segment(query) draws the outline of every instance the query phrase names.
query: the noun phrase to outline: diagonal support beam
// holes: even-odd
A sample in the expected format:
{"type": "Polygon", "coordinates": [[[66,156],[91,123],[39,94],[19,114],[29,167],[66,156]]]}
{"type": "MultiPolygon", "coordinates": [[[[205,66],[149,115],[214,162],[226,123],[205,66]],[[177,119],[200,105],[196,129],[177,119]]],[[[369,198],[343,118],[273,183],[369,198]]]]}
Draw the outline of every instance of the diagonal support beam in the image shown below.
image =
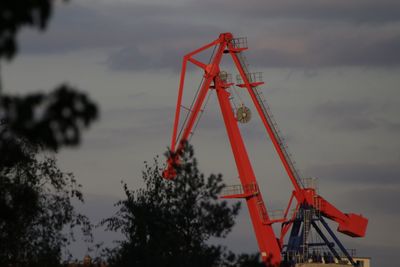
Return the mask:
{"type": "Polygon", "coordinates": [[[320,220],[322,224],[327,231],[338,246],[341,251],[347,258],[353,266],[357,266],[353,259],[346,249],[330,228],[329,226],[323,217],[320,217],[320,220]]]}

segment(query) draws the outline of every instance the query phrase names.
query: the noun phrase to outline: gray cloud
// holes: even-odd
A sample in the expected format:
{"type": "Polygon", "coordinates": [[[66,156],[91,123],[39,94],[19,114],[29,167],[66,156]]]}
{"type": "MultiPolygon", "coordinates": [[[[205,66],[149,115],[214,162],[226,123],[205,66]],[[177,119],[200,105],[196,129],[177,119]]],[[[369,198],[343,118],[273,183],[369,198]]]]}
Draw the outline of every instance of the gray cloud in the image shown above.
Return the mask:
{"type": "MultiPolygon", "coordinates": [[[[400,29],[398,28],[391,33],[384,34],[378,29],[370,29],[366,32],[357,34],[358,29],[351,28],[352,33],[345,29],[346,25],[337,28],[342,28],[343,32],[336,29],[329,29],[323,33],[319,32],[327,29],[306,29],[307,26],[301,27],[302,22],[298,27],[298,32],[308,31],[308,36],[291,36],[289,32],[284,36],[272,36],[266,37],[264,41],[266,45],[256,48],[249,58],[251,62],[259,66],[266,67],[290,67],[313,68],[340,66],[399,66],[400,60],[400,55],[398,52],[400,45],[400,29]],[[268,44],[271,40],[273,44],[268,44]]],[[[267,30],[264,35],[268,36],[267,30]]]]}
{"type": "Polygon", "coordinates": [[[351,195],[349,198],[350,199],[356,200],[358,207],[362,202],[363,210],[370,214],[390,215],[399,214],[400,212],[400,207],[398,204],[400,200],[400,189],[394,187],[374,186],[361,189],[352,190],[351,195]]]}
{"type": "Polygon", "coordinates": [[[357,247],[358,254],[356,255],[371,257],[372,255],[371,264],[373,266],[374,266],[397,267],[398,265],[397,259],[398,251],[398,247],[394,246],[387,246],[365,245],[361,244],[363,243],[358,242],[357,243],[353,243],[352,247],[357,247]]]}
{"type": "Polygon", "coordinates": [[[368,101],[360,102],[331,102],[331,101],[317,106],[313,111],[313,117],[316,118],[326,126],[331,129],[340,130],[351,130],[355,131],[360,130],[368,130],[378,128],[384,129],[387,132],[398,132],[400,129],[400,123],[392,121],[386,118],[381,118],[379,112],[381,108],[373,105],[368,101]]]}
{"type": "Polygon", "coordinates": [[[310,116],[315,120],[312,122],[317,122],[325,128],[331,130],[361,131],[375,129],[381,129],[388,133],[396,133],[400,131],[400,122],[393,121],[385,117],[382,117],[381,113],[387,107],[372,104],[372,102],[368,100],[359,100],[355,102],[337,102],[329,101],[318,105],[312,109],[312,113],[310,116]]]}
{"type": "Polygon", "coordinates": [[[347,163],[327,164],[323,164],[310,167],[306,172],[315,174],[316,177],[320,177],[324,179],[324,181],[329,181],[332,183],[338,183],[372,185],[400,185],[400,166],[398,162],[394,162],[392,163],[347,163]]]}
{"type": "Polygon", "coordinates": [[[137,47],[124,47],[109,56],[107,60],[107,64],[110,69],[118,71],[125,70],[137,70],[135,71],[154,69],[168,69],[172,68],[175,70],[179,70],[182,53],[181,53],[175,49],[169,48],[165,48],[160,51],[158,48],[157,50],[145,51],[137,47]]]}
{"type": "Polygon", "coordinates": [[[233,13],[241,16],[246,15],[250,17],[259,17],[267,19],[274,19],[278,18],[291,19],[326,20],[344,20],[362,23],[384,23],[400,20],[400,2],[393,0],[384,0],[379,2],[372,0],[358,0],[348,1],[344,0],[326,1],[313,0],[301,1],[297,1],[285,0],[281,1],[265,0],[249,0],[245,2],[240,0],[226,1],[219,1],[217,2],[209,0],[197,2],[194,5],[199,8],[203,8],[204,11],[208,10],[212,11],[208,7],[212,4],[214,10],[224,9],[228,13],[233,13]]]}
{"type": "Polygon", "coordinates": [[[384,126],[387,131],[396,133],[400,132],[400,122],[396,122],[390,121],[386,119],[380,119],[381,124],[384,126]]]}
{"type": "Polygon", "coordinates": [[[323,125],[329,129],[342,130],[348,130],[352,131],[357,130],[367,130],[376,128],[378,125],[377,123],[371,115],[374,111],[374,107],[370,103],[366,101],[360,102],[334,102],[330,101],[323,104],[316,106],[312,111],[312,115],[319,123],[323,125]]]}
{"type": "Polygon", "coordinates": [[[27,53],[61,53],[79,49],[112,48],[106,63],[111,69],[120,70],[179,69],[179,62],[184,54],[216,38],[220,32],[235,28],[250,35],[249,43],[251,50],[249,57],[251,63],[262,67],[289,67],[312,68],[331,66],[400,66],[400,54],[397,50],[400,46],[400,4],[396,1],[355,1],[349,2],[344,0],[323,2],[317,1],[259,1],[253,0],[251,4],[240,1],[211,3],[207,1],[201,1],[171,6],[132,3],[118,4],[98,4],[91,6],[72,3],[58,8],[50,30],[44,35],[28,32],[22,35],[22,50],[27,53]],[[258,35],[243,29],[242,24],[258,25],[259,29],[258,35]],[[238,19],[228,25],[225,20],[235,15],[238,19]]]}
{"type": "Polygon", "coordinates": [[[105,47],[126,41],[125,34],[127,34],[126,29],[121,23],[100,14],[95,10],[71,2],[70,4],[61,5],[57,8],[50,25],[49,29],[44,34],[38,34],[29,30],[25,30],[21,36],[20,43],[22,52],[30,54],[64,53],[82,49],[105,47]]]}
{"type": "Polygon", "coordinates": [[[362,116],[369,112],[371,110],[372,106],[369,102],[370,101],[350,102],[335,102],[329,101],[325,103],[317,106],[316,106],[315,110],[315,114],[321,114],[321,115],[330,117],[334,116],[343,117],[348,115],[357,116],[362,116]]]}
{"type": "Polygon", "coordinates": [[[166,120],[170,114],[174,114],[174,108],[170,107],[161,107],[157,108],[117,108],[110,110],[104,112],[105,120],[118,121],[126,121],[123,125],[114,126],[106,131],[115,138],[131,138],[135,135],[135,138],[148,136],[149,134],[158,135],[162,132],[166,132],[170,130],[171,122],[166,120]]]}

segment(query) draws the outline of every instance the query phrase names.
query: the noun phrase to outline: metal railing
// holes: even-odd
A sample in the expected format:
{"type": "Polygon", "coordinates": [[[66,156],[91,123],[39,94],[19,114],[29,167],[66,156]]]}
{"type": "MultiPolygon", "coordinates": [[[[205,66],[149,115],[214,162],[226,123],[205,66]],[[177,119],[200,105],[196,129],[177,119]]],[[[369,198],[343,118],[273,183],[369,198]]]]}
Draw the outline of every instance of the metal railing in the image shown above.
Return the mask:
{"type": "Polygon", "coordinates": [[[225,71],[221,71],[219,75],[220,79],[226,83],[232,83],[232,74],[228,73],[225,71]]]}
{"type": "Polygon", "coordinates": [[[258,192],[258,187],[256,184],[250,183],[252,184],[240,185],[242,184],[232,185],[224,187],[220,194],[220,196],[238,195],[249,194],[257,194],[258,192]]]}
{"type": "Polygon", "coordinates": [[[309,188],[314,189],[317,193],[319,182],[318,178],[312,177],[306,177],[308,178],[303,178],[301,179],[302,183],[303,184],[305,188],[309,188]]]}
{"type": "Polygon", "coordinates": [[[280,209],[276,210],[272,210],[268,211],[268,214],[271,220],[276,220],[283,219],[284,217],[284,210],[280,209]]]}
{"type": "Polygon", "coordinates": [[[234,48],[245,48],[249,47],[247,45],[247,37],[237,37],[239,38],[235,38],[231,40],[231,44],[232,44],[234,48]]]}
{"type": "MultiPolygon", "coordinates": [[[[248,80],[250,83],[263,82],[262,72],[254,72],[252,73],[246,73],[246,76],[248,80]]],[[[240,74],[236,75],[237,84],[243,84],[244,82],[240,74]]]]}

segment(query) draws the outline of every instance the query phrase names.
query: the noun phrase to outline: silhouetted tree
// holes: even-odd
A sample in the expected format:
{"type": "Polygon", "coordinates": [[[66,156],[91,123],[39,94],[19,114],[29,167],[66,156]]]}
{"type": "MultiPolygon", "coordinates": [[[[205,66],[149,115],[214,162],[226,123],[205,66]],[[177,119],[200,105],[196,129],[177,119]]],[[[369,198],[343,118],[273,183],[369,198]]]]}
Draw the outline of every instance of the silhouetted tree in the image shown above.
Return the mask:
{"type": "MultiPolygon", "coordinates": [[[[67,84],[62,84],[58,86],[50,93],[37,93],[24,96],[5,94],[0,80],[0,120],[4,126],[6,124],[11,134],[17,134],[21,137],[24,137],[32,142],[40,142],[44,149],[50,149],[54,150],[62,146],[66,146],[77,145],[80,140],[80,134],[83,128],[88,126],[98,117],[98,110],[96,105],[86,94],[67,84]]],[[[50,0],[2,0],[0,3],[0,65],[3,59],[8,60],[12,60],[17,53],[18,49],[17,37],[20,30],[25,27],[29,27],[40,30],[45,30],[49,22],[56,1],[50,0]]],[[[2,147],[5,145],[0,138],[0,154],[2,154],[2,147]]]]}
{"type": "Polygon", "coordinates": [[[0,58],[12,59],[15,55],[18,47],[16,39],[17,39],[17,35],[21,28],[27,26],[43,30],[46,28],[53,9],[54,1],[50,0],[4,0],[0,2],[0,58]]]}
{"type": "Polygon", "coordinates": [[[73,230],[77,225],[82,229],[85,236],[91,238],[91,225],[85,216],[76,212],[72,204],[73,200],[83,201],[79,186],[71,173],[64,173],[58,169],[54,158],[38,154],[40,148],[22,139],[10,138],[7,143],[18,148],[19,161],[7,160],[8,155],[2,155],[2,165],[0,165],[0,190],[0,266],[16,266],[20,267],[31,266],[58,266],[61,261],[62,251],[73,238],[73,230]]]}
{"type": "Polygon", "coordinates": [[[177,177],[172,181],[167,181],[160,176],[162,169],[156,158],[153,164],[145,164],[145,169],[142,176],[145,184],[145,188],[133,191],[129,190],[127,184],[122,185],[127,198],[118,202],[119,211],[112,217],[101,222],[109,230],[122,232],[126,239],[119,242],[117,247],[107,251],[110,266],[163,266],[170,267],[189,266],[198,267],[216,266],[224,261],[225,250],[222,246],[212,245],[207,242],[212,237],[223,238],[229,233],[234,224],[234,219],[240,208],[239,202],[229,206],[226,201],[218,200],[218,196],[224,186],[221,175],[211,175],[206,178],[198,169],[196,160],[193,156],[193,149],[188,145],[183,154],[177,177]]]}
{"type": "MultiPolygon", "coordinates": [[[[81,226],[85,234],[89,235],[90,225],[86,217],[76,212],[71,203],[74,199],[82,201],[82,195],[72,174],[63,173],[57,168],[55,159],[43,156],[43,150],[56,150],[63,146],[73,146],[79,144],[82,130],[90,125],[98,116],[98,107],[86,94],[67,84],[58,85],[49,93],[39,93],[24,95],[9,95],[3,90],[0,77],[0,243],[0,266],[56,266],[60,263],[61,251],[71,239],[71,232],[64,232],[66,226],[73,228],[77,225],[81,226]]],[[[18,51],[17,37],[21,29],[28,27],[44,31],[49,22],[56,0],[1,0],[0,5],[0,63],[14,59],[18,51]]]]}
{"type": "Polygon", "coordinates": [[[81,132],[81,129],[88,126],[97,116],[97,107],[85,94],[77,91],[65,84],[63,84],[49,94],[39,93],[22,96],[12,96],[6,95],[0,98],[0,115],[2,119],[2,125],[0,125],[0,152],[4,149],[5,144],[2,135],[7,134],[3,131],[7,128],[7,133],[26,138],[31,142],[41,144],[43,149],[57,150],[60,146],[71,146],[79,144],[81,132]]]}

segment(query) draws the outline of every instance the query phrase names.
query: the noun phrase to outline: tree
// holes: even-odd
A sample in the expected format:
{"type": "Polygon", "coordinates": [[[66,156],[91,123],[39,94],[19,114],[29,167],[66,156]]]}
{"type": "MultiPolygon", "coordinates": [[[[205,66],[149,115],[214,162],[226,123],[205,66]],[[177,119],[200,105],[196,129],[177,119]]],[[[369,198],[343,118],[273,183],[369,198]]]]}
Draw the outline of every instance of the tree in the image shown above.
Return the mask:
{"type": "MultiPolygon", "coordinates": [[[[82,128],[87,127],[97,118],[97,107],[85,94],[77,91],[66,84],[62,84],[52,92],[47,94],[39,93],[30,94],[25,96],[17,96],[5,95],[0,98],[0,116],[3,125],[0,125],[0,131],[4,131],[6,126],[9,133],[15,135],[26,138],[31,142],[41,144],[42,149],[56,150],[60,147],[65,146],[74,146],[79,145],[82,128]]],[[[0,138],[0,153],[5,146],[4,139],[0,138]]]]}
{"type": "Polygon", "coordinates": [[[62,251],[73,238],[73,230],[76,226],[80,227],[86,237],[91,238],[91,225],[85,216],[77,212],[73,206],[72,201],[76,200],[82,202],[83,200],[79,185],[71,173],[64,173],[58,169],[55,158],[39,155],[40,147],[32,144],[23,139],[9,138],[6,143],[11,147],[18,148],[19,160],[7,160],[7,155],[2,155],[2,161],[0,167],[0,186],[1,190],[0,199],[0,253],[0,266],[17,266],[21,267],[30,266],[60,266],[62,251]]]}
{"type": "Polygon", "coordinates": [[[189,266],[200,267],[215,266],[224,261],[225,249],[217,245],[212,245],[208,243],[211,237],[222,238],[228,234],[234,225],[234,218],[238,213],[240,206],[239,202],[229,206],[226,201],[218,201],[218,195],[224,187],[221,175],[211,175],[206,178],[198,169],[197,162],[194,157],[193,149],[187,145],[182,155],[182,161],[177,173],[177,177],[172,181],[168,181],[162,178],[160,174],[162,170],[156,157],[153,164],[145,164],[145,169],[142,174],[145,185],[144,189],[134,190],[129,190],[127,184],[122,185],[127,199],[119,201],[116,205],[120,209],[114,216],[105,220],[101,223],[106,226],[108,230],[122,232],[126,239],[119,242],[117,247],[107,251],[110,266],[161,266],[170,267],[189,266]]]}
{"type": "MultiPolygon", "coordinates": [[[[98,116],[98,109],[96,104],[84,93],[65,83],[56,86],[52,93],[40,93],[30,94],[26,96],[12,95],[4,94],[0,77],[0,120],[3,125],[7,124],[8,130],[13,134],[17,134],[33,142],[40,142],[44,149],[55,150],[63,146],[73,146],[79,144],[82,129],[89,126],[98,116]]],[[[51,0],[2,0],[0,3],[0,64],[3,59],[8,61],[12,60],[17,55],[18,49],[17,35],[25,27],[29,27],[40,30],[45,30],[49,22],[54,6],[55,1],[51,0]]],[[[2,154],[2,147],[5,145],[0,138],[0,154],[2,154]]]]}
{"type": "MultiPolygon", "coordinates": [[[[85,235],[89,235],[90,224],[86,217],[76,212],[72,204],[74,200],[83,201],[79,186],[71,173],[64,173],[59,170],[54,158],[44,156],[43,150],[57,151],[62,146],[75,146],[79,144],[82,130],[90,125],[98,116],[98,106],[84,93],[65,83],[57,86],[52,92],[23,95],[13,95],[4,93],[0,79],[0,237],[0,266],[50,266],[56,266],[60,263],[61,251],[73,239],[72,230],[66,235],[64,231],[66,226],[73,228],[80,224],[85,235]]],[[[29,27],[40,30],[46,29],[56,2],[51,0],[2,0],[0,4],[0,64],[3,60],[10,61],[14,59],[18,51],[17,37],[21,29],[29,27]]]]}
{"type": "Polygon", "coordinates": [[[53,9],[53,1],[49,0],[4,0],[0,2],[0,19],[2,23],[0,25],[0,58],[12,59],[15,55],[18,49],[17,40],[16,42],[17,35],[21,28],[28,26],[42,30],[46,28],[53,9]]]}
{"type": "MultiPolygon", "coordinates": [[[[90,237],[90,223],[86,217],[76,212],[72,204],[74,200],[83,201],[79,185],[71,173],[64,173],[59,170],[54,158],[44,156],[43,151],[48,150],[55,151],[64,146],[75,146],[79,144],[83,129],[89,127],[98,116],[98,106],[84,93],[66,83],[58,85],[48,93],[38,93],[23,95],[13,95],[4,93],[0,79],[0,239],[0,266],[56,266],[60,264],[61,252],[73,238],[73,227],[80,226],[86,236],[90,237]],[[70,231],[66,233],[64,228],[69,226],[70,231]]],[[[0,63],[13,60],[18,53],[18,45],[17,38],[20,30],[27,27],[43,31],[49,23],[56,0],[1,0],[0,5],[0,63]]]]}

